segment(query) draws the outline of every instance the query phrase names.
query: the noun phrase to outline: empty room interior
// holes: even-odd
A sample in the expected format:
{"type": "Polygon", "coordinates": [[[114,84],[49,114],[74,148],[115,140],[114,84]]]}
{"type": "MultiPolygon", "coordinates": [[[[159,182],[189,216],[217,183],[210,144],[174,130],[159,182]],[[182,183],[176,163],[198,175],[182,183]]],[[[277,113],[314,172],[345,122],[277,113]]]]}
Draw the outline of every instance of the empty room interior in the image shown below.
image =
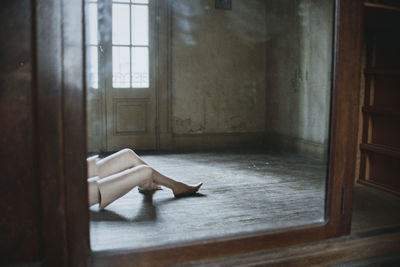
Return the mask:
{"type": "MultiPolygon", "coordinates": [[[[334,53],[335,6],[333,0],[317,1],[300,0],[268,1],[215,1],[209,0],[177,1],[90,1],[86,2],[87,114],[88,156],[98,155],[102,158],[122,149],[131,148],[149,165],[162,174],[188,184],[204,183],[198,192],[183,198],[175,198],[168,188],[141,193],[135,187],[101,210],[97,205],[90,207],[90,238],[92,251],[131,248],[135,249],[267,231],[278,231],[285,228],[324,224],[329,153],[332,84],[334,53]]],[[[397,203],[386,199],[394,196],[361,187],[356,187],[356,198],[382,197],[384,202],[397,203]]],[[[354,229],[362,230],[370,227],[364,220],[370,215],[365,211],[355,214],[354,229]]],[[[385,223],[394,224],[400,219],[390,215],[385,223]]],[[[396,203],[391,209],[400,209],[396,203]]]]}
{"type": "Polygon", "coordinates": [[[400,251],[400,3],[396,0],[49,0],[5,0],[0,3],[0,171],[0,266],[370,266],[399,266],[400,251]]]}

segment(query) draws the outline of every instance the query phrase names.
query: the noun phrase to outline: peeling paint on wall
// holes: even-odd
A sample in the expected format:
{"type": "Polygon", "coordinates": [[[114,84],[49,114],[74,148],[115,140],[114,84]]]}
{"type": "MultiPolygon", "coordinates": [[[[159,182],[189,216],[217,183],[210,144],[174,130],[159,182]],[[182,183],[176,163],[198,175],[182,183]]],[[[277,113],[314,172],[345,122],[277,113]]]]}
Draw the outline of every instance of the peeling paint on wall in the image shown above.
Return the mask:
{"type": "Polygon", "coordinates": [[[230,133],[265,132],[283,136],[309,144],[326,146],[328,141],[328,132],[330,101],[333,28],[333,0],[235,0],[233,11],[223,12],[213,9],[213,0],[174,0],[173,4],[172,73],[173,109],[173,132],[177,134],[206,133],[230,133]]]}
{"type": "Polygon", "coordinates": [[[280,17],[287,17],[283,25],[272,31],[274,35],[267,43],[267,66],[266,124],[267,132],[316,144],[327,145],[328,140],[331,81],[331,75],[333,32],[333,0],[320,1],[316,0],[282,0],[280,1],[267,1],[267,25],[278,25],[281,21],[280,17]]]}

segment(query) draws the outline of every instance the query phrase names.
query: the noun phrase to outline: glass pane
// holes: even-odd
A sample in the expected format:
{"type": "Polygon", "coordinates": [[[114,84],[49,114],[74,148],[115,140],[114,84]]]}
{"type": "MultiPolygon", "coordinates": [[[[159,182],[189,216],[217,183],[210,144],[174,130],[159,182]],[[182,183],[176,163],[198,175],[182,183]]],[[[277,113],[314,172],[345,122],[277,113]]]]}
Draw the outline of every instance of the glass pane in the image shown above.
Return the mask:
{"type": "Polygon", "coordinates": [[[97,46],[90,46],[88,50],[88,86],[91,88],[98,89],[98,50],[97,46]]]}
{"type": "Polygon", "coordinates": [[[147,4],[150,2],[147,0],[133,0],[130,2],[135,3],[143,4],[147,4]]]}
{"type": "MultiPolygon", "coordinates": [[[[141,150],[151,150],[156,138],[161,138],[157,133],[156,116],[159,112],[167,123],[172,137],[161,141],[171,149],[169,154],[145,153],[142,159],[162,174],[187,184],[204,183],[196,197],[173,201],[174,195],[170,190],[162,190],[142,195],[135,189],[118,198],[101,212],[103,206],[95,205],[90,207],[91,250],[128,249],[139,249],[214,238],[224,238],[228,235],[295,227],[325,222],[325,195],[329,145],[329,128],[334,18],[334,0],[311,1],[307,0],[257,0],[233,1],[232,10],[222,13],[215,10],[215,4],[205,5],[206,0],[169,0],[171,13],[161,12],[159,20],[164,21],[170,16],[170,28],[173,33],[156,48],[165,52],[164,58],[170,58],[168,69],[160,70],[164,80],[172,81],[172,91],[157,99],[153,81],[153,71],[157,66],[153,59],[155,50],[151,45],[153,7],[145,1],[130,0],[129,3],[112,2],[109,7],[114,18],[109,18],[106,8],[98,35],[106,40],[113,36],[113,49],[104,49],[104,61],[88,60],[88,73],[95,73],[98,64],[99,70],[99,88],[104,89],[108,97],[101,99],[97,91],[88,90],[88,129],[89,151],[94,153],[102,150],[115,151],[126,147],[141,150]],[[107,133],[108,122],[112,126],[116,135],[107,133]],[[118,97],[119,101],[114,107],[113,97],[118,97]],[[174,231],[178,224],[182,231],[174,231]]],[[[93,74],[93,78],[87,80],[91,87],[95,85],[97,75],[93,74]]],[[[167,84],[160,84],[159,90],[167,90],[167,84]]],[[[98,57],[103,60],[103,52],[99,47],[98,57]]],[[[99,196],[95,185],[93,194],[99,196]]]]}
{"type": "Polygon", "coordinates": [[[148,6],[138,5],[132,5],[132,43],[135,45],[148,45],[148,6]]]}
{"type": "Polygon", "coordinates": [[[129,5],[125,4],[113,4],[112,7],[112,38],[113,44],[125,45],[129,45],[130,43],[130,32],[129,5]]]}
{"type": "Polygon", "coordinates": [[[128,3],[131,1],[129,0],[113,0],[113,2],[119,2],[128,3]]]}
{"type": "Polygon", "coordinates": [[[149,55],[148,48],[146,47],[133,47],[132,50],[132,87],[135,88],[145,88],[149,87],[149,55]]]}
{"type": "Polygon", "coordinates": [[[112,58],[113,56],[113,69],[112,84],[113,88],[129,88],[130,86],[130,48],[128,47],[113,47],[112,53],[113,52],[112,58]]]}
{"type": "Polygon", "coordinates": [[[98,28],[97,19],[97,4],[95,3],[91,3],[89,4],[88,13],[88,44],[95,45],[98,43],[97,36],[97,26],[98,28]]]}

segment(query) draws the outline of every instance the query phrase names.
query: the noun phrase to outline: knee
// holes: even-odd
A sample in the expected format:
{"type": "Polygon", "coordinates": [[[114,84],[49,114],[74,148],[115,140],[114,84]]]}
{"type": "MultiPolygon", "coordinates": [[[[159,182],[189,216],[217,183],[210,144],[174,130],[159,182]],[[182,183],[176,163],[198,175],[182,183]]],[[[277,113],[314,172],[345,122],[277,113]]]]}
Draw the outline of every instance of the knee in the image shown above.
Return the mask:
{"type": "Polygon", "coordinates": [[[141,164],[140,169],[144,176],[148,177],[152,177],[153,173],[153,169],[150,167],[146,165],[142,165],[141,164]]]}
{"type": "Polygon", "coordinates": [[[125,160],[130,160],[136,162],[137,155],[136,154],[132,149],[126,148],[120,151],[120,152],[123,156],[125,160]]]}
{"type": "Polygon", "coordinates": [[[135,155],[135,153],[132,149],[126,148],[119,151],[121,152],[118,152],[124,155],[133,156],[135,155]]]}
{"type": "Polygon", "coordinates": [[[128,148],[126,148],[119,151],[115,154],[120,160],[128,162],[134,162],[135,155],[134,151],[128,148]]]}

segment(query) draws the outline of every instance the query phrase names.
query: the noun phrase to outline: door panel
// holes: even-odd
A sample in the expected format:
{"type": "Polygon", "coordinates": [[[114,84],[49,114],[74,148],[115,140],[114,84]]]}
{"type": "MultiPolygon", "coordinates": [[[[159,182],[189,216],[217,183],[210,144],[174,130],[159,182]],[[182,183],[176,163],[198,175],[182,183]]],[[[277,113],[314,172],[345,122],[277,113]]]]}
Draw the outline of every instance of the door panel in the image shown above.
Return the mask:
{"type": "MultiPolygon", "coordinates": [[[[155,1],[137,0],[125,0],[121,1],[101,0],[98,3],[98,18],[92,20],[98,22],[98,35],[99,43],[97,47],[98,55],[98,89],[88,89],[88,121],[89,151],[114,151],[124,148],[141,149],[156,149],[156,132],[155,79],[154,34],[155,20],[154,9],[155,1]]],[[[95,65],[89,61],[89,65],[95,65]]]]}
{"type": "Polygon", "coordinates": [[[121,149],[125,147],[129,147],[133,149],[155,149],[155,137],[153,120],[149,120],[154,114],[152,114],[153,107],[150,98],[124,97],[118,97],[118,92],[115,97],[111,96],[108,102],[108,109],[111,109],[108,113],[107,134],[107,145],[108,151],[113,151],[121,149]]]}
{"type": "Polygon", "coordinates": [[[107,151],[113,151],[128,147],[134,149],[156,149],[155,122],[155,96],[153,38],[154,26],[153,1],[133,1],[129,3],[113,2],[111,6],[112,21],[112,36],[109,40],[106,58],[112,63],[109,68],[105,70],[107,112],[106,110],[107,124],[107,151]]]}

